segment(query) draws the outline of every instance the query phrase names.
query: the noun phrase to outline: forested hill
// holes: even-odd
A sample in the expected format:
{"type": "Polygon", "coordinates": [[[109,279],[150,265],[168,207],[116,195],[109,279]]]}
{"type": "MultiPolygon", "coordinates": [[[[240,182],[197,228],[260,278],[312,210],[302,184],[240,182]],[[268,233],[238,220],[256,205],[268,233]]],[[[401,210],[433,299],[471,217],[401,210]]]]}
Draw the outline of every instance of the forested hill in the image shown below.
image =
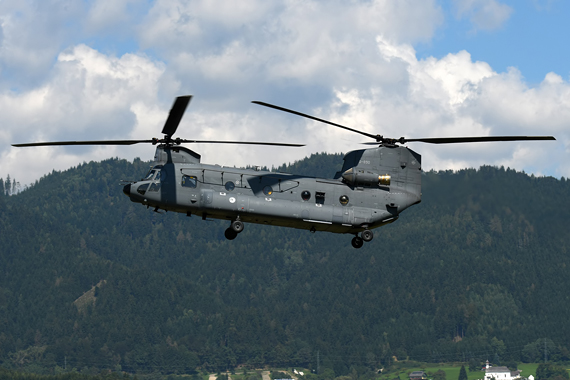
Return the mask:
{"type": "MultiPolygon", "coordinates": [[[[570,219],[570,182],[491,167],[450,172],[428,172],[423,177],[423,202],[404,212],[397,222],[375,231],[375,239],[358,251],[351,247],[350,236],[250,225],[234,242],[224,239],[226,223],[171,213],[160,214],[127,200],[118,180],[140,178],[148,168],[148,162],[112,159],[50,174],[18,195],[0,195],[0,361],[6,368],[53,371],[56,366],[69,368],[120,369],[133,372],[192,373],[197,367],[214,371],[243,364],[258,367],[266,364],[315,367],[318,351],[321,368],[331,368],[337,376],[349,372],[350,367],[379,368],[398,357],[425,361],[478,359],[535,361],[542,357],[545,337],[551,359],[569,360],[570,268],[568,223],[570,219]]],[[[332,176],[343,161],[339,155],[319,154],[279,170],[311,175],[332,176]]]]}

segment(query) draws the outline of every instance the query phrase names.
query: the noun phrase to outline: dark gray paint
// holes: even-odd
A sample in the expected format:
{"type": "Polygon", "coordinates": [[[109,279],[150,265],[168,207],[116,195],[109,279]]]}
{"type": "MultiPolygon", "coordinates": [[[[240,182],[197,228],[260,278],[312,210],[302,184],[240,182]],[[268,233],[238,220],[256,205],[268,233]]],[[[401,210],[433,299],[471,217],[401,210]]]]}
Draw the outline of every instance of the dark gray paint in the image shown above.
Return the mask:
{"type": "Polygon", "coordinates": [[[155,168],[167,173],[156,180],[133,183],[129,188],[130,200],[155,208],[212,218],[232,220],[238,219],[246,223],[256,223],[338,233],[356,234],[363,230],[376,228],[396,220],[402,211],[421,201],[421,156],[405,147],[397,146],[382,146],[349,152],[344,159],[343,169],[332,179],[318,178],[256,170],[231,168],[200,163],[200,155],[186,148],[158,145],[155,156],[155,168]],[[350,169],[377,175],[391,175],[390,186],[365,183],[350,183],[342,178],[342,173],[350,169]],[[136,190],[140,185],[161,181],[161,191],[139,194],[136,190]],[[196,189],[181,186],[183,175],[195,176],[199,181],[196,189]],[[307,201],[302,200],[301,192],[305,190],[311,191],[311,198],[307,201]],[[316,192],[324,193],[324,203],[319,205],[316,201],[316,192]],[[233,181],[236,187],[229,192],[224,186],[227,181],[233,181]],[[339,200],[342,195],[348,196],[350,202],[343,206],[339,200]],[[274,188],[271,195],[264,194],[263,190],[267,186],[274,188]]]}

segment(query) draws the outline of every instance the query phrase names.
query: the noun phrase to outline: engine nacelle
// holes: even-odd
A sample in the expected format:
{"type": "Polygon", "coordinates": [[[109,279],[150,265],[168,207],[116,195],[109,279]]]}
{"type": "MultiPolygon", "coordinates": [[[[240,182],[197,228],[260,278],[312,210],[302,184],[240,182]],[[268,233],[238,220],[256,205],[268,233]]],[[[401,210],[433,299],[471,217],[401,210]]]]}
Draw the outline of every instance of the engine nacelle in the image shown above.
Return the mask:
{"type": "Polygon", "coordinates": [[[383,175],[369,171],[355,168],[351,168],[346,171],[342,174],[342,178],[349,183],[353,185],[373,185],[390,186],[391,176],[387,174],[383,175]]]}

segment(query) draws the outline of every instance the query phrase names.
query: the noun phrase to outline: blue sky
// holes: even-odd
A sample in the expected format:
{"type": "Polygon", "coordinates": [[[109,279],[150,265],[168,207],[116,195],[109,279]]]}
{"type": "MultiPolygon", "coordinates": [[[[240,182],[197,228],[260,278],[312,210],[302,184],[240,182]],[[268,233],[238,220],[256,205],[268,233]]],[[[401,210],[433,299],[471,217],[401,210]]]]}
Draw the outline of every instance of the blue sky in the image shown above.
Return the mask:
{"type": "Polygon", "coordinates": [[[54,170],[63,170],[82,162],[114,157],[151,159],[154,152],[152,146],[18,149],[10,147],[11,142],[148,138],[158,136],[175,95],[195,95],[178,131],[179,137],[201,139],[275,141],[308,144],[302,149],[279,149],[198,145],[191,147],[202,155],[204,162],[228,165],[278,165],[304,158],[314,152],[344,152],[361,148],[359,135],[251,104],[252,99],[270,102],[355,128],[396,138],[485,135],[555,135],[557,142],[463,144],[443,147],[411,142],[410,147],[423,155],[424,170],[455,169],[493,165],[509,167],[539,175],[570,176],[570,62],[565,42],[569,27],[570,2],[559,0],[377,0],[347,1],[287,0],[282,2],[211,0],[2,0],[0,8],[0,178],[8,174],[27,184],[54,170]]]}
{"type": "Polygon", "coordinates": [[[566,36],[570,36],[570,24],[568,20],[570,13],[570,2],[559,0],[542,1],[538,0],[513,0],[500,2],[511,8],[510,16],[495,27],[490,29],[478,28],[468,14],[458,15],[456,2],[450,0],[441,2],[445,15],[445,22],[430,42],[417,45],[418,57],[424,58],[430,56],[440,58],[450,53],[466,50],[471,54],[473,60],[488,62],[497,72],[505,72],[508,67],[516,67],[530,84],[536,84],[542,81],[547,72],[555,72],[567,80],[570,74],[570,50],[566,48],[566,36]]]}

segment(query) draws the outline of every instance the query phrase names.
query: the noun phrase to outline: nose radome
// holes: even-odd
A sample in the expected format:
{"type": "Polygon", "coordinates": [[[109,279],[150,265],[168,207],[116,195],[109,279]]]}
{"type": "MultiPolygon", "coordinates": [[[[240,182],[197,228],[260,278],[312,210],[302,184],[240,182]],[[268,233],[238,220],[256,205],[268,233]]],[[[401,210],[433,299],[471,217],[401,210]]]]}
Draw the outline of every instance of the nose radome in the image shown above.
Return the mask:
{"type": "Polygon", "coordinates": [[[128,185],[125,185],[123,189],[123,193],[128,196],[130,196],[131,186],[131,184],[126,184],[128,185]]]}

